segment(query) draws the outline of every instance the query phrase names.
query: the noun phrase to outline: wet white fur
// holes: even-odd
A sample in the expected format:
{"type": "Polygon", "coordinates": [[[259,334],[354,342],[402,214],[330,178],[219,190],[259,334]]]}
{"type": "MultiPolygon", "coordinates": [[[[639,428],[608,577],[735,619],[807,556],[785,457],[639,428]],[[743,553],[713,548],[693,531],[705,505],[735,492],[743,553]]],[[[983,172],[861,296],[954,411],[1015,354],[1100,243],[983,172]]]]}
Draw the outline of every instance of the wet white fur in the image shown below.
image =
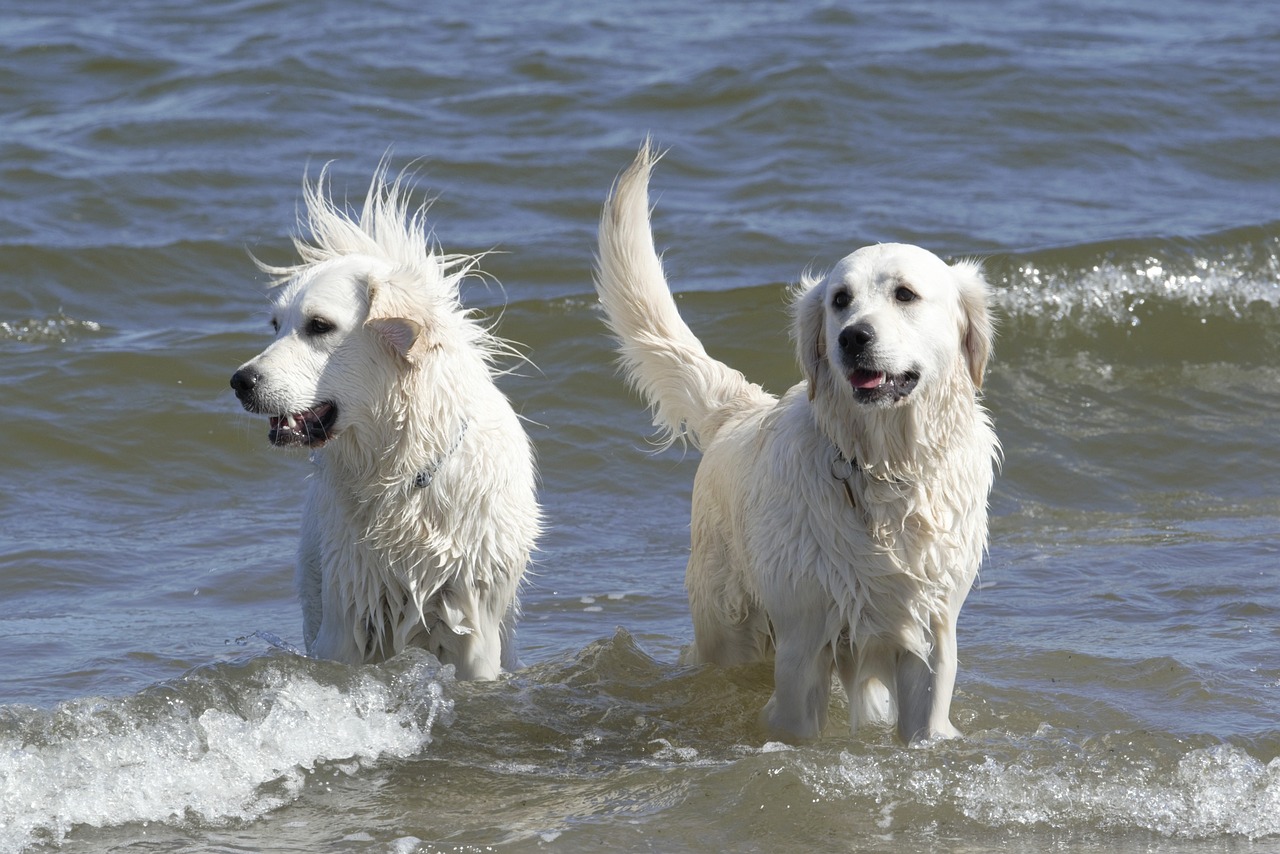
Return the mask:
{"type": "Polygon", "coordinates": [[[778,736],[815,738],[825,725],[833,672],[849,695],[853,728],[866,721],[894,725],[904,742],[959,735],[948,717],[957,665],[956,620],[987,545],[987,502],[999,447],[988,417],[977,399],[992,339],[985,283],[975,263],[948,265],[921,248],[903,245],[869,246],[846,257],[824,278],[802,282],[794,301],[794,336],[805,379],[778,399],[708,355],[676,311],[649,228],[648,180],[657,157],[647,144],[621,177],[602,212],[596,285],[611,328],[619,340],[624,369],[672,440],[683,436],[705,452],[695,479],[692,507],[692,549],[686,581],[696,631],[691,660],[725,665],[774,658],[775,688],[763,721],[778,736]],[[858,403],[834,345],[842,328],[868,322],[877,330],[875,359],[889,373],[917,370],[921,379],[911,396],[891,406],[858,403]],[[856,507],[832,471],[837,449],[860,466],[848,482],[856,507]],[[905,283],[920,297],[907,305],[895,300],[895,290],[905,283]],[[836,288],[848,289],[850,306],[839,310],[829,299],[836,288]]]}
{"type": "MultiPolygon", "coordinates": [[[[514,637],[518,590],[540,527],[531,445],[509,402],[494,384],[494,356],[508,349],[459,303],[459,282],[474,270],[476,258],[440,254],[428,241],[421,208],[409,211],[402,180],[387,183],[385,166],[376,174],[358,218],[349,215],[330,202],[324,175],[304,189],[310,241],[294,240],[301,259],[295,267],[265,268],[276,277],[272,317],[280,326],[275,342],[247,364],[261,372],[259,396],[274,411],[295,412],[330,399],[340,408],[334,437],[314,453],[315,470],[306,487],[297,571],[306,646],[311,655],[352,663],[380,660],[413,646],[425,648],[456,668],[459,678],[492,678],[516,665],[514,637]],[[331,334],[310,337],[305,325],[318,316],[337,326],[331,334]],[[414,488],[414,477],[437,466],[428,488],[414,488]]],[[[280,502],[295,502],[296,487],[281,484],[276,492],[280,502]]]]}

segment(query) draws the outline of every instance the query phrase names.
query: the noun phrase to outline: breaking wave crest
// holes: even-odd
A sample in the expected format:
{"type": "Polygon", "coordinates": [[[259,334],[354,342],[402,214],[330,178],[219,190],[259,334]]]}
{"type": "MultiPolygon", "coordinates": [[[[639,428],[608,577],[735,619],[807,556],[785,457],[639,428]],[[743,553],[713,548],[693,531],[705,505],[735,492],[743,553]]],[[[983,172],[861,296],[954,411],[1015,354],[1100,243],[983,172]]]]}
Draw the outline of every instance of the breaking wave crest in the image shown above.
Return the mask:
{"type": "MultiPolygon", "coordinates": [[[[645,816],[647,826],[700,826],[726,848],[748,845],[753,821],[782,821],[793,806],[811,817],[815,838],[891,839],[905,851],[933,851],[938,826],[962,827],[975,840],[1025,830],[1036,844],[1103,833],[1110,839],[1258,839],[1280,836],[1280,761],[1209,735],[1180,736],[1150,731],[1083,733],[1028,721],[1017,709],[995,704],[963,739],[907,750],[885,732],[841,733],[842,722],[815,745],[790,746],[762,740],[751,724],[769,692],[767,668],[701,668],[658,663],[623,630],[567,659],[540,664],[493,683],[457,683],[428,656],[409,652],[382,667],[347,668],[277,651],[236,664],[218,664],[123,699],[80,699],[48,710],[0,709],[0,852],[101,838],[72,833],[77,828],[225,826],[254,821],[277,809],[300,810],[313,818],[333,776],[350,780],[347,796],[374,785],[403,789],[387,797],[419,805],[421,783],[448,767],[454,786],[432,790],[421,823],[499,836],[515,844],[598,844],[601,827],[645,816]],[[476,786],[506,806],[477,815],[476,786]]],[[[362,819],[355,813],[318,832],[355,834],[362,819]]]]}
{"type": "Polygon", "coordinates": [[[0,341],[9,341],[25,343],[63,343],[82,336],[87,333],[97,333],[103,328],[95,321],[72,319],[61,312],[53,316],[44,318],[28,318],[11,321],[0,321],[0,341]]]}
{"type": "Polygon", "coordinates": [[[346,669],[281,653],[233,665],[218,665],[196,670],[180,680],[122,699],[82,698],[45,710],[14,707],[0,708],[0,852],[17,852],[35,844],[61,843],[75,826],[111,827],[133,822],[221,822],[253,819],[297,799],[311,774],[324,767],[351,775],[384,757],[409,757],[431,744],[433,727],[452,718],[452,702],[443,696],[448,676],[427,656],[405,656],[384,668],[346,669]]]}
{"type": "Polygon", "coordinates": [[[1031,322],[1037,329],[1076,328],[1102,323],[1134,328],[1173,310],[1206,322],[1211,319],[1251,320],[1280,307],[1280,236],[1274,227],[1246,229],[1196,241],[1132,241],[1074,247],[992,260],[986,267],[996,289],[998,306],[1016,322],[1031,322]]]}

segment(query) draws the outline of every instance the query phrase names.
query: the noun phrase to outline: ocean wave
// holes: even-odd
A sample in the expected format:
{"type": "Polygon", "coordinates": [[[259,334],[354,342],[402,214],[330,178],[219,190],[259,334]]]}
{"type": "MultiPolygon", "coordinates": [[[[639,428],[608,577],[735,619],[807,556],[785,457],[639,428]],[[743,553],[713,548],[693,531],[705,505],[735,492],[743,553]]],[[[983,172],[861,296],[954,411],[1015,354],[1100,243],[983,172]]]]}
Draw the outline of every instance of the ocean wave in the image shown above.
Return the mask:
{"type": "Polygon", "coordinates": [[[991,260],[986,266],[997,292],[996,303],[1010,319],[1032,322],[1037,328],[1080,327],[1100,323],[1133,328],[1173,310],[1207,321],[1211,319],[1249,320],[1271,315],[1280,305],[1280,234],[1274,226],[1236,231],[1197,240],[1180,241],[1153,239],[1080,246],[991,260]]]}
{"type": "Polygon", "coordinates": [[[10,341],[24,343],[66,343],[87,334],[97,333],[102,330],[101,324],[95,321],[77,319],[59,313],[53,316],[42,318],[29,318],[10,321],[0,321],[0,341],[10,341]]]}
{"type": "Polygon", "coordinates": [[[910,751],[877,758],[846,751],[832,764],[802,763],[801,776],[817,797],[827,800],[870,797],[893,802],[895,812],[910,814],[914,808],[952,809],[971,821],[993,828],[1087,829],[1152,832],[1165,837],[1199,839],[1232,836],[1255,840],[1280,834],[1280,758],[1264,763],[1238,747],[1222,744],[1174,752],[1141,743],[1152,739],[1144,733],[1129,739],[1097,739],[1081,747],[1055,736],[1047,725],[1032,739],[1012,740],[1009,752],[993,746],[958,761],[923,760],[910,751]],[[1129,742],[1118,750],[1111,741],[1129,742]]]}
{"type": "Polygon", "coordinates": [[[429,746],[435,725],[451,720],[452,702],[443,695],[450,676],[426,655],[401,657],[385,668],[344,669],[282,653],[257,658],[240,665],[218,665],[200,669],[181,679],[124,699],[83,698],[46,710],[7,708],[0,710],[0,852],[18,852],[37,844],[61,843],[76,826],[113,827],[133,822],[175,823],[190,820],[208,824],[255,819],[298,798],[310,775],[322,767],[350,775],[385,757],[409,757],[429,746]]]}
{"type": "MultiPolygon", "coordinates": [[[[660,820],[665,828],[701,827],[731,847],[758,813],[782,822],[793,805],[805,805],[823,835],[899,839],[907,850],[929,850],[933,831],[944,822],[974,839],[1026,830],[1037,838],[1154,835],[1172,839],[1260,839],[1280,836],[1280,758],[1266,761],[1244,747],[1215,738],[1146,731],[1088,733],[1047,723],[977,728],[961,739],[907,750],[879,729],[846,734],[838,702],[831,732],[817,743],[795,746],[766,741],[752,724],[770,689],[761,668],[688,667],[656,662],[621,630],[570,657],[537,665],[495,682],[459,683],[427,655],[411,652],[381,666],[350,668],[277,651],[234,664],[218,664],[123,699],[87,698],[42,710],[0,709],[0,852],[17,852],[44,844],[74,844],[76,827],[105,829],[152,823],[185,829],[251,823],[278,809],[314,811],[322,791],[317,776],[350,778],[354,792],[375,784],[394,801],[419,805],[421,780],[448,766],[455,785],[432,793],[429,820],[407,817],[390,829],[403,841],[441,825],[456,834],[538,844],[566,834],[566,843],[603,821],[660,820]],[[471,787],[481,785],[505,808],[477,815],[471,787]]],[[[356,840],[368,819],[355,808],[338,807],[330,822],[308,831],[356,840]]]]}

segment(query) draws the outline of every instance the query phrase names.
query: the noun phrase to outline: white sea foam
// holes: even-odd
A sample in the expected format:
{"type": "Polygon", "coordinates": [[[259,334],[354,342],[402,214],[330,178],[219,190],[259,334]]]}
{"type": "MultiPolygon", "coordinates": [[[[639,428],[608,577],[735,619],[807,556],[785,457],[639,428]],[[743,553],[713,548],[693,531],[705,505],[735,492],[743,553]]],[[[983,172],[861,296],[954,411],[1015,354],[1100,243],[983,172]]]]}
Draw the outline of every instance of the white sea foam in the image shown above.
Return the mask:
{"type": "Polygon", "coordinates": [[[806,766],[801,775],[821,798],[860,796],[879,798],[890,792],[900,802],[912,802],[928,807],[950,806],[974,821],[993,827],[1049,827],[1094,826],[1117,830],[1143,830],[1180,838],[1236,836],[1255,840],[1280,834],[1280,758],[1264,763],[1239,748],[1223,745],[1188,751],[1172,763],[1145,760],[1108,768],[1081,755],[1042,762],[1046,757],[1023,753],[1011,759],[989,756],[977,764],[951,763],[918,766],[907,760],[874,760],[844,752],[836,765],[806,766]]]}
{"type": "Polygon", "coordinates": [[[1265,764],[1237,748],[1221,746],[1187,752],[1171,770],[1097,775],[1086,768],[1070,767],[1031,768],[988,760],[955,790],[958,804],[966,815],[997,824],[1048,824],[1084,821],[1115,828],[1133,827],[1173,836],[1200,838],[1227,834],[1255,839],[1280,833],[1280,759],[1265,764]]]}
{"type": "Polygon", "coordinates": [[[272,667],[247,686],[235,685],[236,697],[196,711],[178,685],[166,708],[139,711],[140,699],[75,701],[48,712],[33,712],[17,734],[6,727],[0,737],[0,852],[17,852],[39,842],[59,842],[78,825],[108,827],[133,822],[166,822],[193,818],[205,822],[256,818],[297,798],[310,772],[326,761],[349,775],[383,757],[408,757],[425,749],[440,715],[452,712],[435,668],[422,662],[388,680],[384,674],[362,673],[342,687],[321,682],[296,667],[272,667]]]}
{"type": "Polygon", "coordinates": [[[101,331],[101,325],[95,321],[79,320],[60,313],[56,316],[44,318],[29,318],[13,321],[0,321],[0,339],[28,343],[63,343],[87,333],[95,333],[101,331]]]}
{"type": "Polygon", "coordinates": [[[1016,267],[996,289],[996,302],[1009,316],[1031,318],[1054,323],[1072,320],[1108,320],[1122,325],[1138,326],[1155,304],[1177,304],[1207,317],[1244,318],[1252,306],[1261,305],[1273,310],[1280,305],[1280,258],[1275,251],[1250,251],[1240,248],[1221,257],[1200,256],[1171,260],[1150,256],[1128,260],[1099,260],[1083,269],[1042,266],[1029,262],[1016,267]]]}

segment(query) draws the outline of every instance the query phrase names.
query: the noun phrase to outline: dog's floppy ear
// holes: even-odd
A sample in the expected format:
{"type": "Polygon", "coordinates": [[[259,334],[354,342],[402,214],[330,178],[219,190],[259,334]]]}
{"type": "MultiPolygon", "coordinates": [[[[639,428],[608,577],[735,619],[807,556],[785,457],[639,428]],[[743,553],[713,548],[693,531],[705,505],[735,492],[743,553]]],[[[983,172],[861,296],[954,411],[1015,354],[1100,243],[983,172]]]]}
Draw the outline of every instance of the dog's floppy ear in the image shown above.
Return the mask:
{"type": "Polygon", "coordinates": [[[798,360],[809,384],[809,399],[813,400],[820,382],[825,376],[828,369],[825,335],[825,301],[826,287],[825,280],[816,279],[806,274],[797,289],[794,304],[793,335],[795,339],[798,360]]]}
{"type": "Polygon", "coordinates": [[[412,362],[424,345],[424,328],[421,323],[408,317],[407,306],[397,305],[394,289],[389,283],[380,282],[370,278],[368,282],[369,314],[364,326],[373,332],[404,360],[412,362]]]}
{"type": "Polygon", "coordinates": [[[422,326],[415,321],[405,318],[371,318],[365,323],[366,327],[374,331],[399,355],[407,360],[411,360],[410,355],[415,345],[422,333],[422,326]]]}
{"type": "Polygon", "coordinates": [[[994,323],[989,310],[989,288],[978,262],[971,260],[961,260],[950,266],[959,291],[964,320],[962,344],[973,384],[977,389],[982,387],[986,367],[992,348],[994,336],[994,323]]]}

